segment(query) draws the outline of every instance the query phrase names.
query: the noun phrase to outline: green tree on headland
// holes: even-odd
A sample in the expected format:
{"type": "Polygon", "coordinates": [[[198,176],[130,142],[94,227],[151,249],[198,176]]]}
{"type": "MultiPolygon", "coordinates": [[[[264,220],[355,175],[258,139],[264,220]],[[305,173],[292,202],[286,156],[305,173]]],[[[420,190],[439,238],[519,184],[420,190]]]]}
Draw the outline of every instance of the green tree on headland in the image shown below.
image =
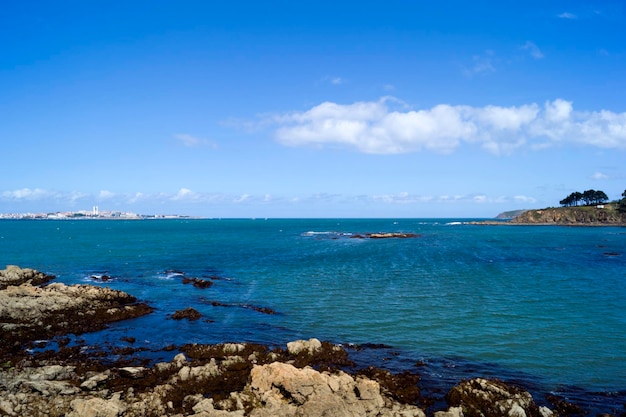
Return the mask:
{"type": "Polygon", "coordinates": [[[602,204],[608,201],[608,196],[602,191],[590,189],[583,192],[584,193],[576,192],[572,193],[564,199],[559,202],[562,206],[570,207],[568,206],[577,206],[581,200],[585,205],[602,204]]]}

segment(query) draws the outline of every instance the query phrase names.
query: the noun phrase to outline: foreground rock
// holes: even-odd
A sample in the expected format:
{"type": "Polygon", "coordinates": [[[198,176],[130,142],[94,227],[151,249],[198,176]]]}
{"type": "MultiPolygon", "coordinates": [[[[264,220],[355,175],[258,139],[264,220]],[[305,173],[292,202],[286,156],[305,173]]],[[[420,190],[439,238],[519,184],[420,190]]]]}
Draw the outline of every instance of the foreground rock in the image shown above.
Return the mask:
{"type": "MultiPolygon", "coordinates": [[[[375,375],[388,373],[380,370],[369,377],[362,374],[352,375],[336,368],[323,371],[316,369],[323,361],[328,365],[343,357],[341,347],[312,339],[290,343],[291,349],[271,350],[264,346],[247,344],[189,345],[182,348],[186,354],[179,354],[170,362],[158,363],[151,367],[100,365],[88,361],[69,364],[32,363],[14,368],[0,368],[0,415],[19,416],[113,417],[118,416],[269,417],[277,416],[390,417],[426,417],[414,398],[403,401],[384,379],[378,380],[375,375]]],[[[437,417],[481,416],[486,417],[550,417],[551,410],[536,407],[529,393],[497,381],[477,379],[463,382],[448,393],[452,408],[435,413],[437,417]]]]}
{"type": "Polygon", "coordinates": [[[435,417],[474,416],[498,416],[521,417],[551,417],[554,413],[546,407],[537,407],[530,393],[497,380],[489,380],[481,378],[476,378],[468,381],[464,381],[451,389],[447,396],[451,407],[447,413],[438,413],[435,417]]]}
{"type": "Polygon", "coordinates": [[[0,358],[7,360],[6,355],[19,352],[25,343],[41,339],[46,339],[70,333],[79,334],[104,328],[108,323],[141,316],[151,312],[152,308],[145,304],[138,302],[136,298],[123,292],[107,288],[87,285],[66,285],[59,283],[50,284],[43,288],[32,285],[32,281],[39,282],[42,274],[32,270],[9,267],[4,271],[4,275],[27,277],[27,281],[13,279],[11,284],[0,290],[0,358]]]}
{"type": "Polygon", "coordinates": [[[29,268],[23,268],[13,265],[9,265],[4,270],[0,270],[0,290],[3,290],[9,286],[14,286],[29,283],[33,285],[40,285],[48,282],[54,279],[54,276],[45,274],[29,268]]]}

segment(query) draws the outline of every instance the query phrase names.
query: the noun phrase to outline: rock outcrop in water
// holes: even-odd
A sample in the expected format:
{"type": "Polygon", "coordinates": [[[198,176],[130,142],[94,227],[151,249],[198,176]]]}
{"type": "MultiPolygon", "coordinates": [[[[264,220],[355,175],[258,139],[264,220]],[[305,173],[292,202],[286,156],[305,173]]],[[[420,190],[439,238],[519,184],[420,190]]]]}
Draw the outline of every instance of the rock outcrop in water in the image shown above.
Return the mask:
{"type": "Polygon", "coordinates": [[[9,265],[4,270],[0,270],[0,290],[3,290],[9,286],[17,286],[26,283],[33,285],[40,285],[48,282],[54,279],[56,277],[28,268],[20,268],[19,266],[9,265]]]}
{"type": "Polygon", "coordinates": [[[350,238],[357,239],[399,239],[416,238],[421,236],[415,233],[393,232],[379,232],[377,233],[355,234],[350,236],[350,238]]]}
{"type": "Polygon", "coordinates": [[[15,266],[10,266],[1,272],[2,282],[6,285],[0,292],[0,358],[8,352],[20,351],[23,345],[38,339],[45,339],[70,333],[79,334],[104,328],[107,323],[138,317],[150,313],[152,308],[126,293],[108,288],[88,285],[67,285],[60,283],[54,283],[40,288],[32,283],[49,282],[53,277],[28,269],[21,269],[15,266]]]}

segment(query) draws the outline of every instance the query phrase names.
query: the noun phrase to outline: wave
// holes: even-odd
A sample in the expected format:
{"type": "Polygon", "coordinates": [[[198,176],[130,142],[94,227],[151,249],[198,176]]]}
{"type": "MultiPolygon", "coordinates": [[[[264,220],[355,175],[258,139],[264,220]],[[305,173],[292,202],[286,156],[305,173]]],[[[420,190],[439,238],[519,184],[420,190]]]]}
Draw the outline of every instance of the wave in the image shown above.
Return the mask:
{"type": "Polygon", "coordinates": [[[302,232],[301,236],[310,237],[332,237],[330,238],[337,237],[348,237],[353,235],[353,233],[352,232],[348,232],[326,231],[308,231],[303,233],[302,232]]]}

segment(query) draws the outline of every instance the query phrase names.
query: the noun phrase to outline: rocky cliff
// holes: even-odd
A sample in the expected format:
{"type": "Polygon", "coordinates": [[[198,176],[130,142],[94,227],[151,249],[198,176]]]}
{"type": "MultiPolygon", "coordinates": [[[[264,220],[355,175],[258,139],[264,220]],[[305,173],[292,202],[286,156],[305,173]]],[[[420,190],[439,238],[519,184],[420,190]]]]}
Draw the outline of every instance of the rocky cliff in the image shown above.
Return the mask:
{"type": "Polygon", "coordinates": [[[510,221],[511,224],[543,224],[566,225],[611,225],[626,226],[626,213],[620,213],[614,204],[609,204],[602,206],[598,206],[549,208],[537,210],[528,210],[510,221]]]}

